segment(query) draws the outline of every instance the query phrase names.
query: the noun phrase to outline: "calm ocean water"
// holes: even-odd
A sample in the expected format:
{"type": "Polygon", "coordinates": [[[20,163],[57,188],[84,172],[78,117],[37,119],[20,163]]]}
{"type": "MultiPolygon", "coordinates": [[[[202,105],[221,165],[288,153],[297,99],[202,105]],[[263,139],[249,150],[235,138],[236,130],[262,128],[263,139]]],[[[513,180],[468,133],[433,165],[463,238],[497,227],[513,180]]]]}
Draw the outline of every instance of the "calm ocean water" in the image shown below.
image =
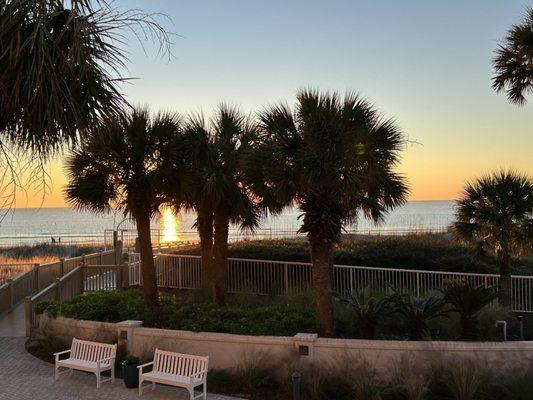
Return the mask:
{"type": "MultiPolygon", "coordinates": [[[[104,229],[127,228],[131,226],[120,213],[116,214],[99,215],[77,211],[67,208],[45,208],[41,209],[18,209],[6,215],[0,223],[0,241],[25,241],[21,237],[28,237],[27,241],[34,241],[29,237],[42,236],[44,240],[61,237],[66,241],[70,236],[102,236],[104,229]]],[[[402,207],[389,214],[385,221],[380,226],[375,226],[370,222],[364,219],[360,219],[357,229],[363,231],[373,230],[390,231],[441,229],[449,225],[453,221],[454,205],[453,201],[411,201],[402,207]]],[[[176,231],[179,238],[194,236],[193,226],[195,216],[190,213],[183,213],[174,218],[165,214],[153,222],[153,227],[161,229],[172,236],[172,231],[176,231]]],[[[257,232],[265,234],[270,231],[296,232],[300,224],[298,217],[300,213],[297,209],[290,209],[280,215],[265,219],[257,232]]],[[[237,232],[237,228],[233,228],[232,232],[237,232]]],[[[350,231],[356,227],[349,227],[350,231]]]]}

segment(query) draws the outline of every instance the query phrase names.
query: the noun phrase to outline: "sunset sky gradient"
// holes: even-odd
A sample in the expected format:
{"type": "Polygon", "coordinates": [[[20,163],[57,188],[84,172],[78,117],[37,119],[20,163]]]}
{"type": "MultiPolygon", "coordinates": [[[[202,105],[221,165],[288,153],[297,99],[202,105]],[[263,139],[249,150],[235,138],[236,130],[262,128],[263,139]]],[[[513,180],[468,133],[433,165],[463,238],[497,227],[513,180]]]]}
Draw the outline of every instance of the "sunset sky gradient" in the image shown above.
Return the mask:
{"type": "MultiPolygon", "coordinates": [[[[182,36],[174,38],[172,61],[156,57],[152,48],[148,46],[146,55],[136,42],[128,49],[130,61],[128,75],[138,78],[123,87],[132,104],[147,104],[153,110],[173,110],[183,114],[204,110],[207,116],[221,100],[237,105],[249,113],[281,100],[293,103],[296,89],[304,87],[338,90],[354,90],[373,101],[386,117],[393,117],[413,143],[406,148],[399,171],[407,176],[411,187],[410,200],[455,199],[466,180],[499,168],[511,168],[533,175],[533,97],[523,108],[509,104],[504,96],[491,90],[491,60],[494,50],[508,28],[522,18],[527,1],[500,0],[440,1],[332,1],[288,0],[160,1],[120,0],[120,7],[138,7],[168,14],[173,21],[172,30],[182,36]]],[[[56,207],[65,205],[61,188],[67,182],[59,159],[50,165],[51,189],[42,202],[41,196],[32,191],[18,196],[17,207],[56,207]]]]}

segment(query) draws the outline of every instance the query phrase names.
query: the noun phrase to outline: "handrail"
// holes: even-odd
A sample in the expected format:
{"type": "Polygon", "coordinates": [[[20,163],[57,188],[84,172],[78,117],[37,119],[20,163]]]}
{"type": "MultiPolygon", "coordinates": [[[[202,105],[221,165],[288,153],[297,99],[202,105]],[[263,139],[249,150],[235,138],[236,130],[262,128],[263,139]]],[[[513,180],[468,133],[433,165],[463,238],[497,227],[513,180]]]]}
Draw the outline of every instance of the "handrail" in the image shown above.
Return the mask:
{"type": "MultiPolygon", "coordinates": [[[[499,275],[491,274],[415,269],[387,268],[334,264],[333,268],[332,283],[334,290],[340,293],[352,292],[368,285],[375,286],[378,290],[386,292],[392,287],[421,296],[426,296],[433,291],[441,289],[446,279],[454,277],[467,279],[472,285],[498,285],[499,275]]],[[[308,262],[270,260],[230,257],[228,261],[227,275],[228,279],[227,291],[232,293],[247,292],[259,294],[280,293],[288,293],[309,289],[312,283],[312,264],[308,262]]],[[[201,256],[196,255],[170,254],[156,254],[156,272],[159,286],[180,289],[193,289],[201,286],[201,256]]],[[[521,275],[512,275],[513,310],[517,312],[533,312],[533,276],[521,275]]],[[[130,253],[130,284],[142,285],[142,280],[139,253],[130,253]]]]}

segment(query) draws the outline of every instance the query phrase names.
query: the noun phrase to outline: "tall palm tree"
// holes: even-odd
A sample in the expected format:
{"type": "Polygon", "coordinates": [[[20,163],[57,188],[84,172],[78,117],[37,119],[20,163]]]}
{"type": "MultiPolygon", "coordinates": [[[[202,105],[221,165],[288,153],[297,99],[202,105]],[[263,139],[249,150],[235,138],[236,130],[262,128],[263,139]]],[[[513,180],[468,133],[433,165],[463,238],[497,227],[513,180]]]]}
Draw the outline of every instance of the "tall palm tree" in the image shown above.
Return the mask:
{"type": "Polygon", "coordinates": [[[302,90],[297,93],[297,104],[293,110],[282,104],[274,106],[260,114],[261,128],[261,138],[256,150],[248,156],[247,173],[251,189],[273,213],[281,211],[284,206],[296,204],[302,212],[303,223],[299,231],[307,234],[313,267],[313,283],[316,307],[317,328],[322,335],[331,336],[334,332],[331,285],[333,247],[340,239],[344,226],[357,222],[358,212],[376,222],[380,221],[388,211],[404,202],[407,191],[404,179],[393,170],[399,160],[399,153],[406,140],[392,119],[384,119],[369,102],[351,93],[346,94],[343,99],[338,93],[323,93],[312,90],[302,90]]]}
{"type": "Polygon", "coordinates": [[[224,303],[227,283],[227,264],[229,223],[239,224],[243,229],[253,229],[257,226],[259,217],[258,210],[247,187],[242,165],[242,157],[252,148],[257,132],[252,121],[235,108],[225,105],[221,105],[212,120],[208,124],[202,116],[191,117],[186,125],[185,134],[189,142],[193,144],[191,168],[195,189],[188,191],[190,197],[184,202],[196,211],[198,216],[196,224],[201,241],[204,285],[212,291],[213,300],[218,303],[224,303]]]}
{"type": "Polygon", "coordinates": [[[511,257],[533,246],[533,181],[528,177],[512,171],[501,171],[480,178],[466,185],[461,198],[457,201],[456,220],[453,226],[456,234],[459,239],[476,244],[481,249],[494,253],[498,256],[500,267],[500,302],[506,306],[511,304],[511,257]]]}
{"type": "Polygon", "coordinates": [[[0,0],[0,149],[2,167],[8,167],[13,175],[19,174],[13,162],[22,154],[31,153],[40,160],[60,149],[63,145],[77,142],[80,134],[106,118],[116,116],[126,104],[118,86],[124,79],[124,67],[127,60],[122,45],[126,43],[125,33],[129,30],[137,31],[144,30],[160,43],[163,50],[168,49],[168,32],[157,23],[157,16],[134,10],[121,11],[114,9],[105,1],[79,0],[0,0]]]}
{"type": "Polygon", "coordinates": [[[140,246],[143,287],[146,300],[154,308],[158,303],[157,287],[150,228],[150,221],[161,205],[169,201],[165,194],[167,187],[173,187],[176,194],[186,177],[184,168],[175,169],[176,151],[181,148],[180,120],[175,114],[165,113],[151,117],[146,109],[134,109],[132,112],[105,120],[93,129],[91,135],[83,139],[81,145],[67,158],[67,168],[70,181],[65,191],[66,197],[72,206],[97,212],[104,212],[114,208],[120,209],[135,218],[140,246]]]}
{"type": "Polygon", "coordinates": [[[492,84],[493,88],[498,92],[505,91],[509,101],[522,106],[526,101],[525,95],[533,92],[533,8],[527,7],[523,20],[518,24],[511,27],[508,31],[504,42],[497,49],[493,60],[493,64],[495,71],[492,84]]]}

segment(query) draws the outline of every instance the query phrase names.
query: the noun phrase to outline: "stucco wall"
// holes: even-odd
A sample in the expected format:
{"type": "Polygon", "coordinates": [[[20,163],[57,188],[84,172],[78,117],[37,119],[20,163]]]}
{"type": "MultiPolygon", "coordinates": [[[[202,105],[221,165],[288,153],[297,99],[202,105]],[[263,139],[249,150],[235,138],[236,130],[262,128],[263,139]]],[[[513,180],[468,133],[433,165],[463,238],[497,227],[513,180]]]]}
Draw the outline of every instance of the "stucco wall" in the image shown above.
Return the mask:
{"type": "Polygon", "coordinates": [[[105,342],[117,342],[126,346],[131,353],[145,360],[151,360],[154,348],[199,355],[208,355],[210,359],[210,367],[228,369],[234,368],[254,360],[254,362],[285,365],[289,363],[302,362],[330,368],[340,365],[362,361],[384,374],[400,365],[415,365],[419,368],[441,359],[451,359],[455,362],[468,359],[484,367],[493,367],[499,370],[509,365],[518,368],[522,365],[529,367],[533,362],[533,342],[426,342],[335,339],[316,338],[316,335],[301,334],[291,337],[252,336],[156,329],[141,327],[139,321],[127,321],[116,324],[76,320],[64,318],[51,319],[41,315],[40,325],[53,332],[65,340],[70,340],[74,337],[105,342]],[[299,355],[302,350],[309,355],[299,355]]]}
{"type": "Polygon", "coordinates": [[[40,330],[51,333],[58,337],[65,342],[71,342],[73,337],[84,340],[96,341],[106,343],[117,343],[117,329],[116,324],[103,322],[78,320],[60,317],[54,319],[44,315],[38,315],[38,325],[40,330]]]}

